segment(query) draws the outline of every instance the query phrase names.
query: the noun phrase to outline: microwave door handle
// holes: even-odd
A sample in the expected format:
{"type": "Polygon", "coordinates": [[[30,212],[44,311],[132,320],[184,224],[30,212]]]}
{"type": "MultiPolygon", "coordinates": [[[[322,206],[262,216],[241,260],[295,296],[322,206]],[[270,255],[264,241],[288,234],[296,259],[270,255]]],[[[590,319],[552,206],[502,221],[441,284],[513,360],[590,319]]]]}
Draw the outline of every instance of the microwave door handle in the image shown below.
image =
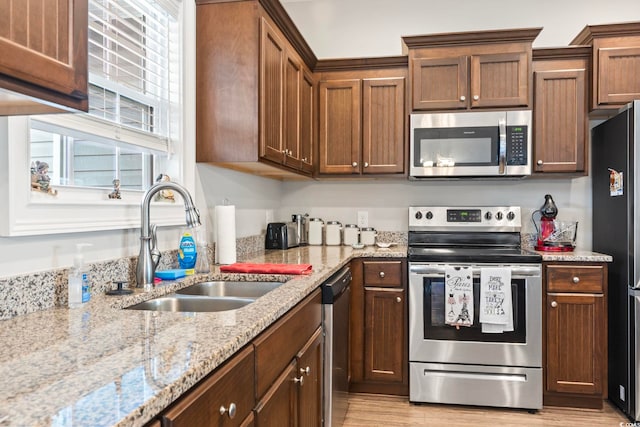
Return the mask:
{"type": "Polygon", "coordinates": [[[499,129],[499,168],[498,175],[506,175],[506,123],[504,119],[500,119],[498,123],[499,129]]]}

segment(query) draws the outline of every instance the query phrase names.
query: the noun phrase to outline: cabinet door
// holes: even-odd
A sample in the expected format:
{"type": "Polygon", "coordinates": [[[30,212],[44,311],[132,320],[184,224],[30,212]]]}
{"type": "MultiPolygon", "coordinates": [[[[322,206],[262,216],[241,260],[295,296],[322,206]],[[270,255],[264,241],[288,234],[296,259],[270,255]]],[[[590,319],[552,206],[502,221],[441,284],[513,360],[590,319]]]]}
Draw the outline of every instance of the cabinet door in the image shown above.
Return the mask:
{"type": "Polygon", "coordinates": [[[304,69],[302,75],[300,98],[300,149],[301,167],[302,171],[309,173],[313,173],[313,161],[314,157],[313,153],[314,147],[314,115],[316,110],[314,105],[316,98],[314,93],[315,87],[315,83],[312,75],[308,70],[304,69]]]}
{"type": "Polygon", "coordinates": [[[536,71],[534,79],[534,172],[583,172],[585,169],[587,125],[586,96],[586,69],[568,69],[559,71],[536,71]]]}
{"type": "Polygon", "coordinates": [[[585,394],[601,394],[603,390],[603,375],[604,370],[603,361],[606,346],[603,335],[605,327],[604,299],[602,294],[574,294],[548,293],[547,298],[546,391],[585,394]]]}
{"type": "Polygon", "coordinates": [[[364,287],[365,299],[364,374],[365,380],[389,382],[402,382],[405,368],[403,357],[404,337],[406,312],[405,307],[405,291],[401,288],[374,288],[364,287]]]}
{"type": "Polygon", "coordinates": [[[446,58],[418,58],[412,60],[412,75],[413,79],[412,104],[413,110],[466,109],[468,104],[468,56],[455,56],[446,58]]]}
{"type": "Polygon", "coordinates": [[[204,381],[182,397],[179,401],[163,414],[162,421],[164,427],[176,427],[237,426],[251,413],[255,402],[254,395],[254,357],[253,347],[249,346],[204,381]],[[231,418],[229,412],[230,408],[235,408],[235,414],[231,418]],[[221,408],[227,409],[224,412],[221,408]]]}
{"type": "Polygon", "coordinates": [[[88,11],[87,0],[3,0],[0,15],[0,86],[76,109],[87,110],[87,45],[88,11]]]}
{"type": "Polygon", "coordinates": [[[285,67],[285,43],[264,18],[261,22],[261,49],[260,72],[260,157],[279,163],[283,163],[284,159],[283,128],[283,117],[284,78],[283,74],[285,67]]]}
{"type": "Polygon", "coordinates": [[[296,415],[297,399],[297,395],[300,375],[297,372],[297,364],[295,358],[277,379],[269,389],[263,398],[258,404],[255,411],[255,423],[256,427],[292,427],[296,426],[297,414],[296,415]]]}
{"type": "Polygon", "coordinates": [[[361,120],[361,79],[349,79],[344,80],[321,81],[319,88],[319,99],[320,103],[319,120],[320,133],[319,138],[319,172],[326,174],[360,174],[361,120]]]}
{"type": "Polygon", "coordinates": [[[529,105],[529,63],[527,54],[522,52],[515,53],[489,54],[475,55],[471,57],[471,107],[513,107],[529,105]]]}
{"type": "Polygon", "coordinates": [[[284,149],[285,153],[284,160],[285,165],[289,166],[295,169],[300,169],[301,165],[300,154],[300,137],[301,125],[300,120],[302,74],[302,67],[301,62],[293,55],[287,51],[284,68],[284,121],[283,125],[284,135],[284,149]]]}
{"type": "Polygon", "coordinates": [[[310,427],[315,426],[319,427],[322,425],[323,373],[323,342],[322,327],[317,330],[297,356],[298,362],[298,376],[303,378],[303,383],[299,385],[298,406],[298,426],[310,427]]]}
{"type": "Polygon", "coordinates": [[[362,173],[367,174],[392,173],[404,173],[404,108],[405,78],[400,78],[363,79],[362,126],[362,173]]]}
{"type": "Polygon", "coordinates": [[[610,104],[624,104],[636,99],[640,98],[640,65],[640,47],[602,48],[598,49],[597,103],[605,105],[610,104]]]}

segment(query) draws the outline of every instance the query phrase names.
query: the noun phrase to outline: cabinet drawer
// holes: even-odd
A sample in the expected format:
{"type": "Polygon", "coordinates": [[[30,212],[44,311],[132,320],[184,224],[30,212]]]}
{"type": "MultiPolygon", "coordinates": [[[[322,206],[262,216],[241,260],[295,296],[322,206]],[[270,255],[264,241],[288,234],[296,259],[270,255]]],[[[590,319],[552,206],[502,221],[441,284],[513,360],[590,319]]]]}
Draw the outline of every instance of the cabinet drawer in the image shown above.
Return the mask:
{"type": "Polygon", "coordinates": [[[258,399],[260,399],[317,329],[321,324],[321,291],[318,289],[300,303],[254,340],[256,360],[256,391],[258,399]]]}
{"type": "Polygon", "coordinates": [[[253,383],[254,379],[254,352],[252,346],[248,346],[200,384],[183,396],[176,404],[162,415],[162,425],[172,427],[194,427],[215,425],[220,426],[239,426],[244,419],[250,414],[255,404],[253,383]],[[229,417],[228,413],[220,414],[220,407],[228,408],[234,404],[236,413],[233,419],[229,417]]]}
{"type": "Polygon", "coordinates": [[[390,287],[402,287],[402,261],[363,261],[364,271],[364,285],[367,286],[390,287]]]}
{"type": "Polygon", "coordinates": [[[550,292],[580,292],[599,293],[603,292],[603,285],[605,278],[605,271],[603,265],[584,266],[550,265],[546,267],[547,290],[550,292]]]}

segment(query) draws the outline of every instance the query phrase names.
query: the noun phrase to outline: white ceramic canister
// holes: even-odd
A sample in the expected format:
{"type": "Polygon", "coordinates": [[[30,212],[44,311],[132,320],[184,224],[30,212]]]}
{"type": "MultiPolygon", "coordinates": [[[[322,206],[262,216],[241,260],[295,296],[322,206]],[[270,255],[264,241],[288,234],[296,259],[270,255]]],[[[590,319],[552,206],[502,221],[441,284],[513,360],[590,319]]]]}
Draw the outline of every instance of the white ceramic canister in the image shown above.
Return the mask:
{"type": "Polygon", "coordinates": [[[325,245],[341,245],[341,233],[342,227],[340,222],[336,221],[327,221],[325,228],[325,245]]]}
{"type": "Polygon", "coordinates": [[[356,224],[345,224],[343,231],[343,245],[350,246],[358,243],[360,231],[356,224]]]}
{"type": "Polygon", "coordinates": [[[321,218],[310,218],[308,224],[308,245],[322,245],[323,239],[323,235],[322,230],[323,232],[324,223],[321,218]]]}
{"type": "Polygon", "coordinates": [[[365,227],[360,230],[360,235],[361,243],[365,245],[366,246],[371,246],[375,244],[375,242],[377,234],[375,229],[371,227],[365,227]]]}

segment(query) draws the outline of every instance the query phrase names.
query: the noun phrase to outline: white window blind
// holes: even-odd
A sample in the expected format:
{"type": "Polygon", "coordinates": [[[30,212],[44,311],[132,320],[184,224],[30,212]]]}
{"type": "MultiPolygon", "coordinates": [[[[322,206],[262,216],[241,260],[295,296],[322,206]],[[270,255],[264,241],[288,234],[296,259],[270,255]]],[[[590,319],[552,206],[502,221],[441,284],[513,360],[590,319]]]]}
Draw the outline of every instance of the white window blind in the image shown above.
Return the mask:
{"type": "Polygon", "coordinates": [[[135,132],[118,132],[118,140],[129,135],[132,143],[156,150],[170,152],[170,142],[177,134],[180,121],[180,58],[181,34],[179,23],[180,0],[89,0],[89,112],[91,116],[116,124],[118,128],[135,132]],[[146,134],[147,138],[136,138],[140,133],[146,134]]]}

